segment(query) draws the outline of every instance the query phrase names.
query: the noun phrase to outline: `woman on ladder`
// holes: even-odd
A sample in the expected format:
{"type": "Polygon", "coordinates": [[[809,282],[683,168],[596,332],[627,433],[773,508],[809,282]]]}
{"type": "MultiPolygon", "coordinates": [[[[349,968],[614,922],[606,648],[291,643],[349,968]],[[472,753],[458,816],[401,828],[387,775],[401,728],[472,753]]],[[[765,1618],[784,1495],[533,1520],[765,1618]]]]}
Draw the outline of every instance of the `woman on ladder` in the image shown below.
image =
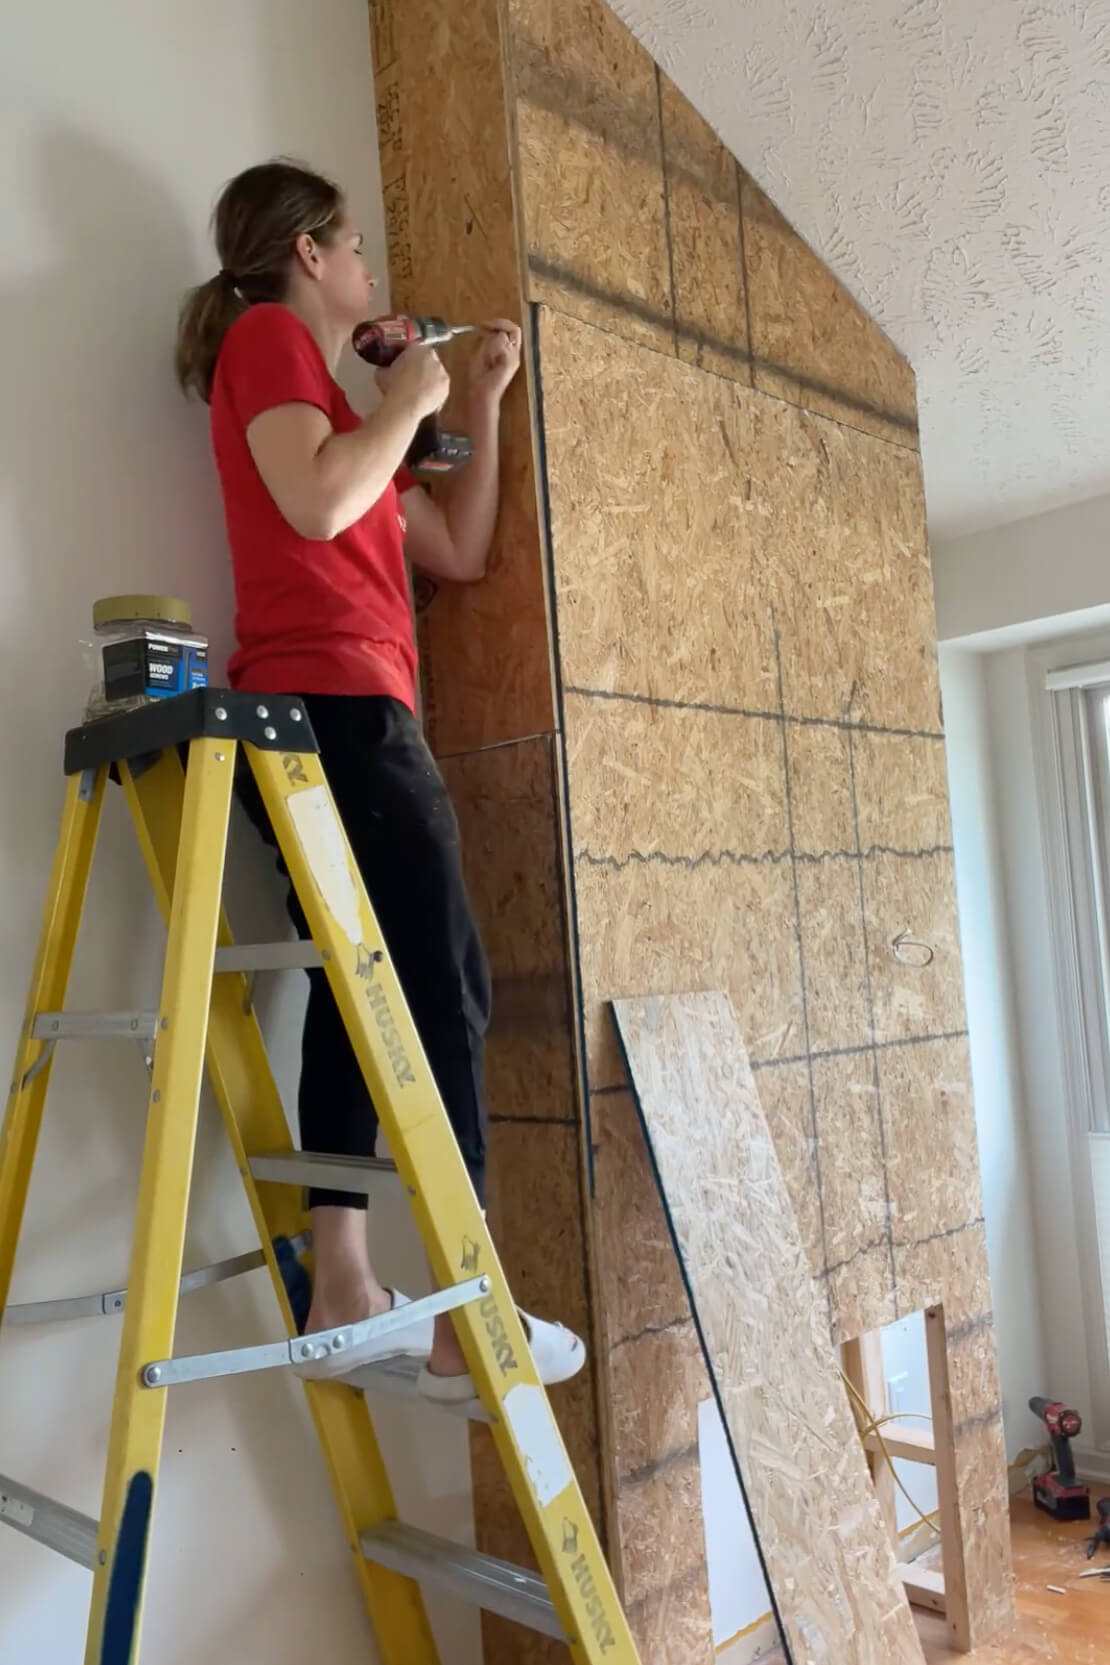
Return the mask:
{"type": "MultiPolygon", "coordinates": [[[[464,885],[455,812],[414,715],[417,668],[405,561],[437,579],[472,583],[483,576],[497,513],[499,403],[520,362],[521,330],[505,320],[489,324],[470,365],[469,424],[474,454],[441,509],[417,484],[403,462],[420,420],[444,405],[450,380],[434,349],[413,345],[376,378],[383,398],[372,416],[358,418],[333,376],[354,327],[368,316],[375,281],[362,263],[362,240],[336,184],[281,159],[250,168],[225,186],[214,215],[214,234],[221,270],[185,298],[179,324],[176,365],[180,383],[210,403],[212,442],[223,493],[235,584],[237,649],[228,667],[235,688],[301,697],[318,741],[320,758],[479,1199],[484,1207],[486,1135],[481,1056],[490,1003],[489,974],[464,885]]],[[[323,971],[314,970],[306,1015],[299,1096],[302,1147],[361,1158],[374,1154],[378,1119],[323,971]]],[[[311,1191],[315,1276],[308,1331],[356,1323],[406,1300],[378,1283],[368,1255],[364,1194],[311,1191]]],[[[303,1374],[336,1376],[399,1353],[422,1357],[421,1390],[435,1401],[465,1402],[475,1390],[447,1315],[302,1368],[303,1374]]],[[[524,1316],[539,1375],[548,1383],[569,1379],[585,1364],[584,1344],[563,1326],[524,1316]]],[[[248,810],[271,844],[274,840],[251,778],[244,793],[248,810]]],[[[290,910],[302,935],[307,924],[291,889],[290,910]]]]}

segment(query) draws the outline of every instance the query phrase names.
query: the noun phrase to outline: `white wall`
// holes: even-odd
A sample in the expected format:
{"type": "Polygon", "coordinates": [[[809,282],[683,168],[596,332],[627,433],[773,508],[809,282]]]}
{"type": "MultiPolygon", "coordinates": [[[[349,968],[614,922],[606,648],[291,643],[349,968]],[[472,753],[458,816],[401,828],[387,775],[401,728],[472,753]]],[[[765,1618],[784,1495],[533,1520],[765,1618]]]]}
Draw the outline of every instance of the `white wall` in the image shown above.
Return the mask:
{"type": "Polygon", "coordinates": [[[1078,1452],[1090,1473],[1110,1477],[1110,1461],[1091,1444],[1091,1391],[1068,1129],[1067,1079],[1057,1016],[1046,866],[1037,787],[1030,652],[1041,643],[1076,637],[1075,659],[1084,658],[1083,635],[1108,622],[1110,498],[1103,498],[933,548],[961,924],[986,1213],[1009,1453],[1036,1436],[1036,1425],[1021,1408],[1031,1393],[1044,1392],[1071,1400],[1088,1419],[1078,1452]]]}
{"type": "Polygon", "coordinates": [[[1006,1447],[1011,1460],[1028,1444],[1040,1443],[1027,1401],[1032,1394],[1045,1391],[1044,1359],[1024,1081],[1015,1020],[1011,936],[1004,878],[986,656],[942,647],[940,660],[962,949],[989,1262],[1002,1387],[1006,1447]]]}
{"type": "MultiPolygon", "coordinates": [[[[95,596],[134,589],[183,594],[212,638],[219,670],[230,639],[230,584],[204,409],[184,404],[170,376],[174,320],[181,291],[216,268],[206,224],[218,186],[237,169],[280,151],[301,156],[344,180],[378,271],[384,270],[366,0],[100,0],[25,0],[4,8],[0,87],[0,316],[5,394],[0,439],[0,649],[6,719],[0,731],[0,878],[6,932],[0,970],[0,1050],[14,1049],[63,791],[61,735],[82,713],[87,680],[78,646],[95,596]]],[[[322,1465],[296,1384],[279,1372],[173,1392],[153,1545],[144,1657],[171,1665],[208,1658],[245,1665],[297,1665],[323,1650],[335,1665],[374,1657],[322,1465]]],[[[55,1072],[12,1297],[19,1302],[124,1284],[146,1090],[143,1067],[134,1049],[63,1047],[55,1072]]],[[[93,1515],[97,1513],[119,1321],[99,1319],[41,1329],[7,1329],[0,1344],[0,1469],[93,1515]]],[[[70,997],[75,1007],[155,1003],[161,938],[121,802],[112,794],[70,997]]],[[[89,1575],[36,1544],[0,1528],[0,1656],[14,1661],[81,1657],[89,1575]]],[[[464,1430],[392,1414],[383,1423],[409,1517],[463,1537],[471,1526],[464,1430]]],[[[250,1224],[211,1104],[205,1107],[186,1259],[191,1266],[252,1246],[250,1224]]],[[[182,1308],[178,1350],[195,1351],[275,1336],[276,1315],[263,1273],[189,1297],[182,1308]]],[[[285,918],[256,846],[242,832],[232,863],[238,912],[283,934],[285,918]]],[[[287,1103],[295,1082],[303,978],[263,999],[287,1103]]],[[[418,1261],[406,1222],[384,1210],[377,1224],[384,1275],[406,1282],[418,1261]]],[[[444,1611],[452,1662],[477,1658],[475,1618],[444,1611]]]]}
{"type": "Polygon", "coordinates": [[[1090,611],[1110,604],[1110,495],[1103,496],[933,547],[933,564],[939,641],[951,642],[988,633],[1011,631],[1014,640],[1035,636],[1043,640],[1067,628],[1089,628],[1100,620],[1090,611]]]}

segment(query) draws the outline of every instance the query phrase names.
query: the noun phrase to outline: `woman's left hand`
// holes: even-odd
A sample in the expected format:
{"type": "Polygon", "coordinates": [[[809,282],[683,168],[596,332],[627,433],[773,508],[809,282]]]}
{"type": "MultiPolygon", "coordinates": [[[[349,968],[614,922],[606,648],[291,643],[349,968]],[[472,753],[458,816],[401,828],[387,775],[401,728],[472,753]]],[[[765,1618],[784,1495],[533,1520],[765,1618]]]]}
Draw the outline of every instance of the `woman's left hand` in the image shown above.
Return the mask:
{"type": "Polygon", "coordinates": [[[495,319],[481,325],[484,336],[470,362],[469,383],[471,397],[495,403],[499,401],[519,368],[521,353],[521,330],[519,325],[505,319],[495,319]]]}

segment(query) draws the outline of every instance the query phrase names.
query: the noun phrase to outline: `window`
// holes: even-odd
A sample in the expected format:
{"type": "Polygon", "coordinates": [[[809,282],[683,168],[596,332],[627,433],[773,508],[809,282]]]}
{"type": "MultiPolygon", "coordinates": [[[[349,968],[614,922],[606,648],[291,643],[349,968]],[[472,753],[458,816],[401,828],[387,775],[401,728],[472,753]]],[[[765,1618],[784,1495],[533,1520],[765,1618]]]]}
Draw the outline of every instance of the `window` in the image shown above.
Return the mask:
{"type": "Polygon", "coordinates": [[[1059,1015],[1069,1101],[1078,1230],[1096,1438],[1098,1445],[1110,1443],[1110,658],[1069,665],[1061,662],[1069,651],[1063,646],[1034,656],[1041,706],[1050,708],[1042,732],[1040,774],[1059,1015]]]}
{"type": "Polygon", "coordinates": [[[1110,1136],[1110,829],[1110,663],[1051,672],[1045,679],[1054,705],[1067,845],[1067,864],[1071,904],[1071,926],[1078,963],[1085,1087],[1079,1107],[1088,1132],[1110,1136]]]}

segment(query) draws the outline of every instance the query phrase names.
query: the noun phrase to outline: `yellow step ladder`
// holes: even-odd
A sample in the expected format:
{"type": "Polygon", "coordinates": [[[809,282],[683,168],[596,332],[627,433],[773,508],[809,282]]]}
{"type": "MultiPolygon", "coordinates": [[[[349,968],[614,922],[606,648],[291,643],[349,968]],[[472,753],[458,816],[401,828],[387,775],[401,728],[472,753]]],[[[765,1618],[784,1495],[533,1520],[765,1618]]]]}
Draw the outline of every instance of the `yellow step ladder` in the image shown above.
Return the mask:
{"type": "MultiPolygon", "coordinates": [[[[85,1665],[130,1665],[136,1658],[167,1388],[191,1380],[291,1365],[450,1310],[543,1577],[400,1523],[364,1396],[341,1382],[304,1382],[384,1665],[439,1665],[419,1586],[434,1585],[564,1642],[578,1665],[636,1665],[638,1655],[513,1301],[323,774],[306,714],[297,699],[204,689],[72,730],[66,735],[67,794],[31,988],[0,1139],[0,1319],[5,1308],[55,1045],[65,1039],[119,1037],[142,1044],[152,1072],[128,1289],[11,1311],[27,1321],[91,1310],[124,1314],[100,1522],[0,1475],[0,1519],[91,1569],[93,1580],[85,1665]],[[438,1292],[395,1313],[312,1336],[297,1336],[274,1240],[305,1241],[301,1186],[312,1183],[366,1191],[375,1163],[294,1150],[251,1003],[249,979],[257,969],[322,962],[358,1056],[438,1284],[438,1292]],[[169,935],[158,1011],[83,1013],[63,1007],[109,774],[121,781],[169,935]],[[311,944],[234,945],[220,903],[236,754],[243,745],[311,930],[311,944]],[[262,1251],[182,1277],[183,1249],[202,1075],[206,1063],[251,1207],[262,1251]],[[271,1344],[175,1359],[173,1345],[179,1291],[262,1263],[268,1265],[288,1333],[271,1344]]],[[[383,1389],[407,1374],[399,1359],[378,1369],[383,1389]]]]}

